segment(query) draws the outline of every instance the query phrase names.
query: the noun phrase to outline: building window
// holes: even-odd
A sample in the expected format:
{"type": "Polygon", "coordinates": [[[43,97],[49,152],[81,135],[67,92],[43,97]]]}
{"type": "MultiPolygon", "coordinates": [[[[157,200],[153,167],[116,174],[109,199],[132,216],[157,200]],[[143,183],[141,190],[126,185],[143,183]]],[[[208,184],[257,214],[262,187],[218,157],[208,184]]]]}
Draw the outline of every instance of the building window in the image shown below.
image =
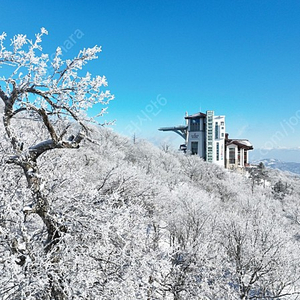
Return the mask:
{"type": "Polygon", "coordinates": [[[224,126],[224,122],[222,120],[221,125],[222,126],[224,126]]]}
{"type": "Polygon", "coordinates": [[[219,139],[219,126],[217,121],[215,124],[215,139],[219,139]]]}
{"type": "Polygon", "coordinates": [[[196,118],[198,119],[191,119],[190,122],[190,131],[200,131],[200,118],[196,118]]]}
{"type": "Polygon", "coordinates": [[[216,145],[216,160],[219,161],[219,142],[217,142],[216,145]]]}
{"type": "Polygon", "coordinates": [[[247,151],[246,149],[244,152],[244,166],[247,166],[248,162],[247,151]]]}
{"type": "Polygon", "coordinates": [[[191,142],[191,151],[192,155],[197,155],[198,153],[198,142],[191,142]]]}
{"type": "Polygon", "coordinates": [[[231,164],[235,164],[235,148],[229,148],[229,163],[231,164]]]}

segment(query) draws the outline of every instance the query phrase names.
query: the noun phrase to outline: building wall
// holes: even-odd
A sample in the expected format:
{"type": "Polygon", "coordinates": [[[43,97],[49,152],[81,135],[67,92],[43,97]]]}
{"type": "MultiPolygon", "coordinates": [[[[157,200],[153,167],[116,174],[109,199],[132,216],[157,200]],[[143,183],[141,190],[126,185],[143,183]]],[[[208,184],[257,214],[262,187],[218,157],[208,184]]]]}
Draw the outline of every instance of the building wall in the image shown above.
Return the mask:
{"type": "Polygon", "coordinates": [[[196,154],[200,156],[200,157],[204,159],[206,158],[205,147],[205,134],[204,132],[196,131],[194,132],[190,132],[187,146],[188,151],[192,154],[196,154]],[[197,143],[197,152],[195,153],[194,151],[195,147],[193,147],[194,143],[197,143]]]}
{"type": "Polygon", "coordinates": [[[205,119],[203,118],[199,118],[195,120],[189,119],[188,123],[187,144],[187,149],[190,153],[199,155],[200,157],[204,159],[206,158],[205,147],[205,119]],[[198,143],[196,153],[194,153],[194,151],[195,147],[193,147],[194,143],[198,143]]]}

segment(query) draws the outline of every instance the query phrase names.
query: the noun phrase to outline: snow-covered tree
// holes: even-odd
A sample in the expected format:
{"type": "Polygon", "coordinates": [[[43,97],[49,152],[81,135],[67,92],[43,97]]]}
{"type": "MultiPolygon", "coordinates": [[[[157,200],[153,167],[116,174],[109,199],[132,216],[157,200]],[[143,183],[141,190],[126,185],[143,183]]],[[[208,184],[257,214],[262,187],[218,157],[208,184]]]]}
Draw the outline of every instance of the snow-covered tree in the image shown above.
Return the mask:
{"type": "Polygon", "coordinates": [[[278,299],[284,297],[295,295],[295,299],[299,293],[294,291],[295,285],[299,280],[299,265],[295,255],[299,250],[299,245],[295,244],[293,237],[285,232],[284,226],[278,226],[280,221],[275,219],[272,213],[255,208],[254,210],[249,210],[245,212],[241,212],[239,216],[235,215],[223,223],[222,230],[222,244],[225,249],[224,270],[228,284],[232,286],[232,294],[236,293],[240,299],[278,299]]]}
{"type": "MultiPolygon", "coordinates": [[[[41,44],[43,35],[48,33],[43,27],[33,41],[23,34],[15,35],[11,40],[10,49],[6,49],[6,33],[1,33],[0,38],[0,67],[1,75],[0,98],[4,105],[3,114],[3,123],[7,137],[11,145],[11,151],[7,152],[6,162],[20,167],[25,175],[31,195],[31,201],[23,206],[23,211],[25,218],[32,214],[38,215],[47,231],[47,236],[44,242],[44,251],[49,253],[60,240],[62,235],[67,229],[55,214],[44,191],[44,184],[39,171],[39,158],[49,150],[60,149],[77,149],[88,131],[86,124],[89,120],[87,113],[90,108],[97,104],[107,105],[113,97],[108,90],[103,91],[103,87],[107,86],[106,76],[99,76],[93,77],[88,71],[85,75],[81,75],[82,69],[88,61],[95,59],[102,48],[97,46],[80,51],[76,58],[69,60],[62,60],[62,50],[58,47],[52,60],[49,55],[42,52],[41,44]],[[27,135],[25,125],[27,119],[39,122],[39,126],[34,128],[36,132],[27,135]]],[[[65,299],[64,292],[55,279],[50,276],[48,280],[52,281],[50,294],[53,299],[65,299]]],[[[30,250],[25,248],[22,252],[22,260],[19,264],[25,264],[30,254],[30,250]]],[[[20,248],[16,244],[13,251],[20,252],[20,248]]],[[[103,114],[106,108],[102,108],[99,115],[103,114]]]]}

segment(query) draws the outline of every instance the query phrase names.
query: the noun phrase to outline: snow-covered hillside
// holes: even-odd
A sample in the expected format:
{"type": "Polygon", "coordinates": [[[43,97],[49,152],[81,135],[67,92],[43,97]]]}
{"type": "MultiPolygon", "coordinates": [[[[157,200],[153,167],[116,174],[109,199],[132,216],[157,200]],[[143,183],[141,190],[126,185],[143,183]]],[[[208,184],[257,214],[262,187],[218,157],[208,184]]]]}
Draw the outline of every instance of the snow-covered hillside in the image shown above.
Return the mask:
{"type": "MultiPolygon", "coordinates": [[[[187,156],[180,153],[165,152],[144,141],[133,142],[105,128],[94,128],[80,148],[49,151],[39,158],[41,177],[45,180],[44,191],[48,198],[51,212],[65,232],[51,252],[45,252],[45,228],[36,214],[29,214],[31,198],[22,170],[15,166],[6,164],[10,149],[1,126],[0,236],[0,299],[51,299],[50,287],[56,282],[67,299],[269,299],[296,299],[299,288],[300,268],[299,264],[300,248],[299,229],[300,212],[299,207],[300,181],[278,171],[273,170],[248,177],[207,163],[195,156],[187,156]]],[[[29,139],[38,139],[31,129],[37,129],[38,123],[28,124],[22,120],[23,134],[29,139]]]]}

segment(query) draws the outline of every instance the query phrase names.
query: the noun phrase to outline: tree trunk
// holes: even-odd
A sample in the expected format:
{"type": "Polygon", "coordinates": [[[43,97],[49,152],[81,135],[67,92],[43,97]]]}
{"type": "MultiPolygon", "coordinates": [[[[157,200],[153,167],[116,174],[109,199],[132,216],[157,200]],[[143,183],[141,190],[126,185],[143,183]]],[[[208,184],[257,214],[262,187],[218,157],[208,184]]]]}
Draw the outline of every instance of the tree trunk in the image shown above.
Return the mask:
{"type": "MultiPolygon", "coordinates": [[[[37,165],[35,160],[29,160],[21,165],[23,169],[30,189],[32,194],[33,199],[33,203],[31,205],[32,210],[28,213],[35,213],[39,215],[46,227],[47,231],[47,238],[44,244],[45,246],[45,252],[49,253],[52,249],[53,263],[55,277],[52,273],[48,274],[50,289],[51,299],[56,300],[67,300],[68,298],[64,288],[63,280],[63,276],[61,273],[58,262],[59,262],[59,258],[53,249],[54,245],[60,242],[61,238],[62,232],[66,232],[66,228],[64,226],[60,226],[58,222],[55,218],[51,216],[50,212],[50,208],[48,199],[43,194],[41,186],[42,186],[42,182],[37,165]]],[[[29,212],[25,212],[25,214],[29,212]]]]}
{"type": "Polygon", "coordinates": [[[48,236],[45,242],[45,251],[48,252],[51,250],[54,245],[58,243],[61,237],[61,232],[66,232],[66,228],[63,226],[59,226],[57,221],[50,213],[50,208],[48,200],[43,194],[41,189],[42,183],[36,161],[34,159],[28,160],[20,165],[23,169],[28,183],[28,187],[31,191],[33,199],[33,203],[30,205],[31,209],[24,212],[25,213],[35,213],[39,215],[46,227],[48,236]]]}

